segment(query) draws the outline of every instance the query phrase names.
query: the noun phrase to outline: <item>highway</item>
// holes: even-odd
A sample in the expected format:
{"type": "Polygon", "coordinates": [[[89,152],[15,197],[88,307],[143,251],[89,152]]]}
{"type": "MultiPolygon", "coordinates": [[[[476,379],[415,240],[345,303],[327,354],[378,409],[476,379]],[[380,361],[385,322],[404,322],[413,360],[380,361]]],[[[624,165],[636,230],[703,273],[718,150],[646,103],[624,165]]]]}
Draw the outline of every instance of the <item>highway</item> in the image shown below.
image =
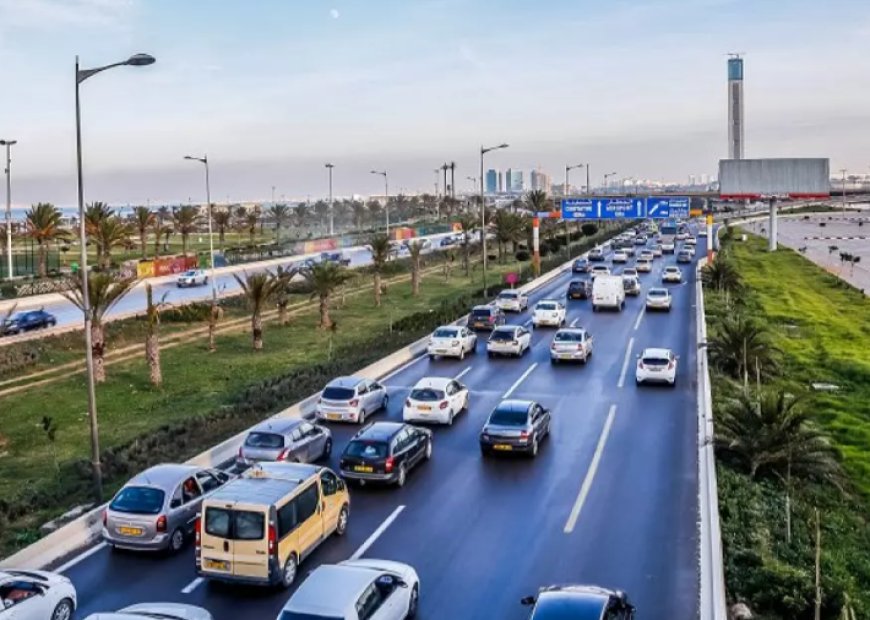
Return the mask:
{"type": "MultiPolygon", "coordinates": [[[[471,391],[470,408],[450,427],[436,427],[433,459],[410,472],[404,488],[351,487],[351,517],[347,536],[328,540],[300,566],[302,576],[318,564],[341,561],[363,550],[365,557],[399,560],[413,565],[421,576],[420,619],[527,619],[519,599],[545,584],[590,583],[626,590],[638,609],[638,620],[687,620],[698,616],[698,543],[697,416],[694,265],[683,265],[684,283],[670,286],[674,303],[670,313],[647,314],[642,309],[647,288],[660,285],[662,267],[674,263],[674,255],[656,259],[653,273],[641,274],[642,296],[628,298],[624,312],[593,313],[588,301],[568,301],[568,323],[586,327],[595,337],[595,351],[588,365],[550,365],[548,348],[554,329],[534,329],[532,350],[520,359],[487,359],[483,334],[476,353],[463,361],[419,358],[383,379],[391,394],[389,411],[372,420],[400,420],[403,399],[417,379],[430,375],[461,377],[471,391]],[[505,396],[539,401],[553,411],[552,433],[536,458],[482,458],[476,436],[490,410],[505,396]],[[677,387],[636,387],[633,376],[636,353],[651,346],[669,347],[679,355],[677,387]]],[[[174,601],[202,605],[218,620],[274,620],[289,592],[224,585],[197,580],[190,546],[174,558],[112,551],[101,545],[62,568],[77,587],[81,607],[77,615],[114,610],[133,602],[174,601]]],[[[532,294],[531,303],[546,297],[563,298],[571,276],[568,272],[532,294]]],[[[329,465],[337,470],[337,456],[358,427],[333,424],[336,449],[329,465]]],[[[512,323],[528,324],[531,312],[507,315],[512,323]]],[[[705,255],[705,239],[699,238],[697,256],[705,255]]]]}

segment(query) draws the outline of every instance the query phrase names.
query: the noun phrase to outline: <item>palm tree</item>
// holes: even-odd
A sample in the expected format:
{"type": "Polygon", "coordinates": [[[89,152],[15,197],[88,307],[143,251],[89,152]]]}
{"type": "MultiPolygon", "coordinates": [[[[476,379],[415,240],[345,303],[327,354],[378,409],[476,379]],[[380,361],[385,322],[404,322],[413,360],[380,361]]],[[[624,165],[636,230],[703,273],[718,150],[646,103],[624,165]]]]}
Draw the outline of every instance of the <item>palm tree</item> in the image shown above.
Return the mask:
{"type": "Polygon", "coordinates": [[[496,240],[498,244],[499,258],[503,260],[506,250],[506,244],[510,243],[513,250],[518,241],[524,237],[525,230],[524,221],[521,217],[504,209],[497,209],[491,222],[493,226],[496,240]]]}
{"type": "Polygon", "coordinates": [[[274,296],[279,313],[279,322],[283,327],[289,323],[288,313],[287,309],[290,301],[291,287],[291,283],[295,276],[299,273],[299,269],[295,268],[287,268],[279,266],[274,273],[274,277],[276,281],[274,296]]]}
{"type": "Polygon", "coordinates": [[[26,234],[38,243],[38,277],[45,277],[47,273],[47,259],[48,243],[58,239],[65,239],[69,237],[69,232],[60,227],[62,215],[60,211],[53,205],[49,203],[39,203],[32,206],[26,215],[26,234]]]}
{"type": "Polygon", "coordinates": [[[104,254],[104,250],[100,241],[100,230],[102,222],[114,215],[113,210],[104,203],[100,202],[94,202],[86,206],[84,216],[86,232],[87,236],[95,240],[97,260],[101,260],[104,254]]]}
{"type": "Polygon", "coordinates": [[[143,206],[136,206],[133,211],[133,217],[134,223],[139,235],[141,258],[145,259],[147,256],[146,246],[147,242],[147,231],[157,222],[157,218],[153,212],[147,207],[143,206]]]}
{"type": "Polygon", "coordinates": [[[164,304],[166,295],[159,302],[155,304],[153,300],[153,293],[151,283],[146,283],[145,287],[146,293],[146,312],[147,330],[145,348],[145,357],[149,367],[149,376],[151,384],[155,387],[159,388],[162,384],[162,374],[160,357],[159,338],[159,316],[160,310],[164,304]]]}
{"type": "Polygon", "coordinates": [[[299,272],[305,279],[311,290],[311,299],[317,298],[319,302],[319,311],[320,317],[319,328],[324,329],[333,329],[334,325],[329,313],[331,295],[353,276],[345,267],[338,263],[330,262],[319,262],[303,269],[299,272]]]}
{"type": "MultiPolygon", "coordinates": [[[[136,277],[121,278],[110,272],[100,272],[92,271],[87,276],[88,294],[90,305],[91,335],[91,348],[94,364],[94,379],[100,383],[106,381],[105,360],[105,354],[106,346],[103,320],[107,312],[127,294],[136,284],[136,277]]],[[[84,277],[81,271],[72,276],[69,289],[62,293],[66,298],[84,313],[84,307],[82,287],[84,277]]]]}
{"type": "Polygon", "coordinates": [[[96,237],[101,251],[98,261],[101,269],[108,269],[111,264],[111,252],[114,247],[124,247],[129,241],[130,231],[128,225],[115,215],[104,219],[100,222],[96,237]]]}
{"type": "Polygon", "coordinates": [[[471,234],[478,226],[479,220],[476,215],[469,213],[463,213],[458,217],[458,222],[462,229],[463,235],[462,248],[463,246],[463,259],[466,278],[470,275],[470,248],[471,234]]]}
{"type": "Polygon", "coordinates": [[[252,211],[247,213],[244,219],[245,228],[246,228],[249,234],[249,241],[251,245],[253,245],[256,232],[257,226],[259,222],[259,216],[256,211],[252,211]]]}
{"type": "Polygon", "coordinates": [[[275,293],[279,284],[273,274],[266,272],[259,272],[251,274],[244,273],[244,278],[234,273],[234,277],[242,289],[252,314],[251,318],[253,350],[261,350],[263,346],[262,311],[265,306],[275,293]]]}
{"type": "Polygon", "coordinates": [[[553,210],[553,204],[544,190],[530,190],[525,196],[525,202],[526,206],[533,214],[539,212],[553,210]]]}
{"type": "Polygon", "coordinates": [[[313,209],[315,216],[317,224],[326,227],[328,223],[327,217],[328,219],[329,206],[327,202],[322,200],[317,200],[313,206],[313,209]]]}
{"type": "Polygon", "coordinates": [[[415,241],[408,244],[411,271],[412,297],[419,294],[420,285],[422,278],[422,261],[423,257],[422,252],[424,246],[422,241],[415,241]]]}
{"type": "Polygon", "coordinates": [[[276,229],[276,243],[280,243],[280,232],[284,223],[289,220],[290,214],[290,208],[285,204],[276,204],[269,208],[268,212],[271,218],[275,221],[276,229]]]}
{"type": "Polygon", "coordinates": [[[735,379],[743,380],[744,386],[748,385],[749,369],[756,368],[761,376],[771,376],[776,367],[775,354],[777,350],[770,341],[769,334],[764,326],[751,319],[741,312],[733,312],[723,316],[715,325],[715,330],[710,339],[708,350],[711,364],[735,379]]]}
{"type": "Polygon", "coordinates": [[[702,281],[704,284],[715,289],[720,292],[734,293],[739,292],[741,285],[739,272],[732,262],[724,255],[720,254],[713,262],[704,266],[701,271],[702,281]]]}
{"type": "Polygon", "coordinates": [[[182,253],[187,254],[189,235],[196,231],[199,215],[198,210],[191,205],[184,205],[173,211],[172,220],[174,231],[182,236],[182,253]]]}
{"type": "Polygon", "coordinates": [[[381,278],[384,268],[389,260],[392,253],[392,248],[389,238],[384,234],[376,234],[371,238],[369,243],[371,250],[372,257],[371,262],[373,270],[374,294],[375,304],[378,308],[381,304],[381,295],[382,291],[381,278]]]}
{"type": "Polygon", "coordinates": [[[351,206],[353,217],[354,226],[358,229],[362,228],[366,220],[368,214],[368,210],[366,206],[363,202],[354,200],[351,206]]]}
{"type": "Polygon", "coordinates": [[[745,392],[725,403],[718,411],[716,429],[716,447],[720,455],[736,464],[754,479],[774,475],[784,479],[792,476],[823,483],[830,483],[842,488],[844,476],[839,464],[836,451],[804,410],[801,399],[788,395],[784,390],[767,390],[757,394],[745,392]]]}
{"type": "Polygon", "coordinates": [[[214,226],[217,227],[219,235],[219,243],[221,250],[224,247],[226,231],[231,227],[232,221],[232,215],[230,211],[226,209],[217,209],[213,211],[212,218],[214,226]]]}

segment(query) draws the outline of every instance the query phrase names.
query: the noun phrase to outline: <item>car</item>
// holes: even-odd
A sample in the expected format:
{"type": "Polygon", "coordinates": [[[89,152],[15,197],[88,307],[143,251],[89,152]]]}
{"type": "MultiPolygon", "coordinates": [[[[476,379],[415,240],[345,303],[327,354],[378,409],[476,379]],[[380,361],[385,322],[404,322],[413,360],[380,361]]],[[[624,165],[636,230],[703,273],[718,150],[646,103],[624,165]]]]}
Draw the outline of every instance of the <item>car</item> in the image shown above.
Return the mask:
{"type": "Polygon", "coordinates": [[[467,322],[467,328],[474,330],[486,329],[491,330],[506,323],[506,317],[503,311],[496,306],[480,305],[474,307],[469,314],[467,322]]]}
{"type": "Polygon", "coordinates": [[[596,247],[589,251],[587,255],[587,259],[591,262],[600,262],[605,260],[605,257],[603,249],[599,247],[596,247]]]}
{"type": "MultiPolygon", "coordinates": [[[[205,609],[187,604],[164,602],[157,602],[153,603],[140,603],[125,607],[115,612],[99,612],[87,616],[84,620],[213,620],[212,614],[205,609]]],[[[53,616],[50,620],[55,620],[53,616]]]]}
{"type": "Polygon", "coordinates": [[[176,281],[177,288],[189,287],[194,286],[207,285],[209,279],[206,271],[201,269],[187,270],[179,276],[176,281]]]}
{"type": "Polygon", "coordinates": [[[662,256],[663,252],[663,247],[661,243],[656,243],[656,244],[652,246],[652,252],[653,256],[657,258],[662,256]]]}
{"type": "Polygon", "coordinates": [[[521,604],[532,608],[529,620],[632,620],[635,616],[635,608],[629,601],[623,592],[594,586],[576,585],[561,585],[541,588],[536,595],[521,598],[521,604]]]}
{"type": "Polygon", "coordinates": [[[681,250],[677,253],[676,262],[679,263],[691,263],[692,259],[692,255],[689,251],[685,250],[681,250]]]}
{"type": "Polygon", "coordinates": [[[416,617],[420,593],[420,580],[415,570],[409,565],[393,561],[366,558],[341,561],[337,564],[323,564],[314,569],[299,586],[279,613],[277,620],[340,620],[364,618],[374,620],[403,620],[416,617]]]}
{"type": "Polygon", "coordinates": [[[593,351],[594,339],[584,328],[562,328],[555,335],[550,346],[550,355],[551,363],[556,364],[562,361],[574,361],[578,360],[586,364],[593,351]]]}
{"type": "Polygon", "coordinates": [[[317,402],[315,410],[316,417],[321,420],[357,422],[355,423],[364,424],[367,416],[380,410],[387,411],[389,396],[385,387],[376,381],[358,377],[348,376],[334,379],[326,385],[317,402]]]}
{"type": "Polygon", "coordinates": [[[465,326],[448,325],[439,327],[431,334],[427,347],[427,353],[430,359],[434,359],[438,356],[456,357],[463,361],[466,354],[476,352],[477,334],[465,326]]]}
{"type": "Polygon", "coordinates": [[[650,262],[654,261],[655,256],[653,250],[642,250],[638,257],[639,261],[641,259],[650,261],[650,262]]]}
{"type": "Polygon", "coordinates": [[[696,238],[695,237],[690,235],[684,242],[684,247],[690,247],[694,248],[696,246],[697,242],[696,238]]]}
{"type": "Polygon", "coordinates": [[[676,240],[678,241],[682,241],[686,240],[689,236],[687,232],[683,231],[679,231],[676,236],[676,240]]]}
{"type": "Polygon", "coordinates": [[[665,288],[652,288],[648,290],[645,304],[646,310],[663,310],[669,312],[671,308],[671,296],[669,290],[665,288]]]}
{"type": "Polygon", "coordinates": [[[671,265],[664,268],[662,275],[662,281],[666,283],[680,283],[682,280],[682,273],[679,267],[671,265]]]}
{"type": "Polygon", "coordinates": [[[496,355],[512,355],[520,358],[531,346],[531,334],[528,330],[521,326],[513,325],[503,325],[493,330],[487,342],[487,352],[489,357],[493,357],[496,355]]]}
{"type": "Polygon", "coordinates": [[[179,552],[188,538],[193,534],[196,518],[203,500],[229,481],[233,477],[222,471],[184,464],[161,464],[149,468],[130,479],[115,495],[103,511],[101,532],[103,541],[115,548],[137,550],[179,552]]]}
{"type": "Polygon", "coordinates": [[[591,267],[587,258],[582,258],[582,257],[575,260],[572,265],[572,273],[588,273],[591,267]]]}
{"type": "Polygon", "coordinates": [[[503,311],[521,312],[527,309],[529,304],[529,300],[528,296],[517,289],[507,289],[500,292],[496,298],[496,306],[503,311]]]}
{"type": "Polygon", "coordinates": [[[647,348],[639,355],[636,370],[636,384],[640,385],[644,383],[666,383],[672,387],[676,384],[677,358],[670,349],[660,348],[647,348]]]}
{"type": "Polygon", "coordinates": [[[639,273],[648,273],[652,271],[653,263],[651,259],[642,257],[637,259],[636,264],[636,271],[639,273]]]}
{"type": "Polygon", "coordinates": [[[610,275],[610,268],[604,265],[596,265],[592,267],[591,273],[591,277],[594,283],[595,278],[600,275],[610,275]]]}
{"type": "Polygon", "coordinates": [[[641,287],[639,279],[637,276],[628,275],[622,277],[623,285],[626,295],[636,296],[640,295],[641,291],[641,287]]]}
{"type": "Polygon", "coordinates": [[[613,263],[626,263],[628,260],[628,254],[623,250],[618,250],[613,253],[612,260],[613,263]]]}
{"type": "Polygon", "coordinates": [[[625,289],[621,276],[613,275],[603,275],[598,277],[593,281],[592,298],[592,308],[593,312],[597,312],[601,308],[611,308],[621,311],[625,303],[625,289]]]}
{"type": "Polygon", "coordinates": [[[12,620],[67,620],[72,617],[77,605],[77,596],[75,588],[68,578],[59,574],[41,570],[8,568],[0,571],[0,618],[12,620]]]}
{"type": "Polygon", "coordinates": [[[446,236],[441,238],[439,244],[440,247],[447,247],[455,245],[458,242],[451,236],[446,236]]]}
{"type": "Polygon", "coordinates": [[[569,283],[566,295],[567,299],[587,299],[591,293],[591,280],[573,280],[569,283]]]}
{"type": "Polygon", "coordinates": [[[55,316],[41,309],[37,310],[19,312],[7,319],[0,327],[0,335],[16,335],[28,331],[43,328],[53,327],[57,324],[57,320],[55,316]]]}
{"type": "Polygon", "coordinates": [[[484,456],[496,452],[522,452],[534,457],[538,454],[540,443],[549,436],[551,424],[551,412],[535,401],[525,400],[504,400],[491,412],[479,435],[480,450],[484,456]]]}
{"type": "Polygon", "coordinates": [[[346,267],[351,265],[351,258],[347,258],[340,252],[321,252],[321,262],[326,262],[335,263],[346,267]]]}
{"type": "Polygon", "coordinates": [[[633,244],[629,242],[622,247],[622,251],[630,257],[634,257],[636,254],[636,249],[633,244]]]}
{"type": "Polygon", "coordinates": [[[532,318],[533,327],[550,326],[560,327],[565,323],[567,314],[566,307],[559,301],[551,299],[545,299],[538,302],[533,309],[532,318]]]}
{"type": "Polygon", "coordinates": [[[239,449],[236,462],[239,466],[249,466],[255,463],[278,461],[309,463],[330,457],[333,445],[333,439],[330,429],[317,425],[300,418],[276,418],[267,420],[251,428],[239,449]]]}
{"type": "Polygon", "coordinates": [[[675,251],[675,242],[668,240],[664,240],[661,244],[662,253],[667,254],[673,254],[675,251]]]}
{"type": "Polygon", "coordinates": [[[363,485],[367,482],[380,482],[404,486],[407,474],[413,467],[423,461],[431,459],[433,443],[432,431],[405,423],[393,422],[376,422],[368,425],[355,434],[344,450],[340,458],[340,473],[345,479],[354,480],[363,485]]]}
{"type": "Polygon", "coordinates": [[[642,246],[646,244],[647,242],[647,237],[642,235],[639,235],[635,237],[633,241],[634,245],[638,246],[642,246]]]}
{"type": "Polygon", "coordinates": [[[436,422],[448,425],[452,425],[454,418],[460,413],[468,410],[469,398],[469,390],[465,385],[454,379],[441,377],[427,377],[418,381],[411,390],[405,402],[403,410],[403,421],[408,422],[436,422]]]}
{"type": "Polygon", "coordinates": [[[621,275],[625,276],[629,276],[638,277],[638,272],[636,268],[629,267],[622,269],[621,275]]]}

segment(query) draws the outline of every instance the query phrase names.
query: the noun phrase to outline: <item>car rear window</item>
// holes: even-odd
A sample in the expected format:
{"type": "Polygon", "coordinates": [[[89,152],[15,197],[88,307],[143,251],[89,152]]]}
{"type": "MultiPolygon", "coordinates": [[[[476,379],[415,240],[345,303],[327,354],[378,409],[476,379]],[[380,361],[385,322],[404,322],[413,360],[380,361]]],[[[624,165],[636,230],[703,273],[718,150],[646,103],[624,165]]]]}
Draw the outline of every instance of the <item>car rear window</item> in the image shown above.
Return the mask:
{"type": "Polygon", "coordinates": [[[536,307],[536,309],[543,310],[556,310],[557,308],[555,303],[539,303],[536,307]]]}
{"type": "Polygon", "coordinates": [[[129,486],[122,489],[115,497],[110,505],[111,511],[139,514],[158,514],[162,510],[165,498],[165,494],[163,490],[150,487],[129,486]]]}
{"type": "Polygon", "coordinates": [[[497,409],[490,415],[489,423],[492,424],[506,426],[524,426],[527,422],[527,411],[520,411],[509,409],[497,409]]]}
{"type": "Polygon", "coordinates": [[[457,329],[438,329],[434,332],[433,336],[437,338],[452,338],[457,337],[457,329]]]}
{"type": "Polygon", "coordinates": [[[669,294],[666,290],[660,289],[652,289],[648,291],[648,296],[653,297],[665,297],[669,294]]]}
{"type": "Polygon", "coordinates": [[[582,342],[582,334],[575,332],[558,332],[555,336],[554,340],[557,342],[582,342]]]}
{"type": "Polygon", "coordinates": [[[517,293],[513,292],[503,292],[498,295],[498,298],[503,299],[516,299],[517,297],[517,293]]]}
{"type": "Polygon", "coordinates": [[[472,315],[476,317],[481,317],[488,318],[492,311],[488,308],[476,308],[472,310],[472,315]]]}
{"type": "Polygon", "coordinates": [[[515,336],[515,332],[513,330],[509,331],[505,330],[494,330],[491,336],[492,340],[504,341],[513,340],[515,336]]]}
{"type": "Polygon", "coordinates": [[[648,365],[665,365],[669,363],[669,361],[667,358],[648,356],[642,358],[643,364],[648,365]]]}
{"type": "Polygon", "coordinates": [[[323,392],[322,397],[329,400],[337,400],[341,401],[350,400],[355,396],[355,392],[352,388],[336,387],[326,387],[323,392]]]}
{"type": "Polygon", "coordinates": [[[343,620],[343,617],[336,616],[316,615],[305,613],[286,611],[283,611],[278,620],[343,620]]]}
{"type": "Polygon", "coordinates": [[[421,401],[439,401],[444,399],[445,395],[443,391],[430,388],[424,388],[420,389],[415,389],[411,391],[409,399],[421,401]]]}
{"type": "Polygon", "coordinates": [[[388,451],[388,446],[386,442],[378,441],[354,440],[349,443],[345,450],[345,455],[352,457],[372,459],[379,458],[386,458],[388,451]]]}
{"type": "Polygon", "coordinates": [[[207,507],[205,511],[204,527],[207,534],[222,538],[236,540],[263,540],[265,533],[265,515],[261,512],[235,510],[213,507],[207,507]]]}
{"type": "Polygon", "coordinates": [[[247,437],[245,441],[245,446],[255,448],[275,449],[284,447],[284,437],[281,435],[273,433],[257,432],[252,432],[247,437]]]}

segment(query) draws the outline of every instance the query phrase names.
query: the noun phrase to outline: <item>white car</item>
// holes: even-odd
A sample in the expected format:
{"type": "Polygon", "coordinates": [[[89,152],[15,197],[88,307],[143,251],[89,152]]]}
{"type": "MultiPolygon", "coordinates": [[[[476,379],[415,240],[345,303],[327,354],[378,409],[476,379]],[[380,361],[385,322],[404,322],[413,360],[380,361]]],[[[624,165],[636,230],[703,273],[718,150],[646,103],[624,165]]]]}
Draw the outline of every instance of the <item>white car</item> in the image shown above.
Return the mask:
{"type": "Polygon", "coordinates": [[[682,273],[679,267],[673,266],[667,266],[664,270],[662,274],[662,281],[669,283],[678,283],[682,282],[682,273]]]}
{"type": "Polygon", "coordinates": [[[662,244],[658,243],[652,247],[652,253],[654,257],[661,257],[663,253],[663,248],[662,244]]]}
{"type": "Polygon", "coordinates": [[[529,300],[527,295],[515,289],[505,289],[496,297],[496,306],[503,311],[521,312],[527,309],[529,304],[529,300]]]}
{"type": "Polygon", "coordinates": [[[194,270],[189,270],[181,274],[177,279],[176,283],[178,288],[194,286],[207,285],[208,283],[208,276],[205,270],[199,269],[194,270]]]}
{"type": "Polygon", "coordinates": [[[628,253],[624,250],[617,250],[612,257],[612,263],[626,263],[628,260],[628,253]]]}
{"type": "Polygon", "coordinates": [[[655,256],[654,252],[651,250],[642,250],[639,255],[639,260],[647,260],[651,262],[654,260],[655,256]]]}
{"type": "Polygon", "coordinates": [[[648,290],[646,298],[645,306],[647,310],[659,310],[670,311],[671,307],[671,295],[668,289],[664,288],[652,288],[648,290]]]}
{"type": "Polygon", "coordinates": [[[638,277],[638,272],[636,268],[628,267],[623,269],[621,275],[626,276],[634,277],[638,277]]]}
{"type": "Polygon", "coordinates": [[[674,387],[676,380],[677,358],[671,350],[662,348],[647,348],[639,355],[636,370],[636,382],[638,386],[644,383],[665,383],[674,387]]]}
{"type": "Polygon", "coordinates": [[[436,329],[430,337],[427,350],[430,359],[434,359],[436,356],[457,357],[462,361],[467,353],[475,353],[477,341],[477,334],[464,326],[443,326],[436,329]]]}
{"type": "Polygon", "coordinates": [[[696,253],[696,246],[694,245],[684,244],[682,250],[687,252],[692,256],[694,257],[696,253]]]}
{"type": "Polygon", "coordinates": [[[674,253],[675,249],[675,243],[672,241],[665,241],[661,243],[661,249],[663,253],[674,253]]]}
{"type": "Polygon", "coordinates": [[[531,333],[523,327],[514,325],[504,325],[498,327],[493,330],[487,343],[487,352],[489,357],[493,357],[496,355],[511,355],[519,357],[523,355],[530,347],[531,343],[531,333]]]}
{"type": "Polygon", "coordinates": [[[653,264],[651,259],[642,257],[636,261],[636,271],[639,273],[648,273],[652,271],[653,264]]]}
{"type": "Polygon", "coordinates": [[[702,227],[699,232],[698,235],[701,237],[707,237],[707,232],[706,227],[702,227]]]}
{"type": "MultiPolygon", "coordinates": [[[[213,620],[212,614],[203,608],[185,604],[162,602],[160,603],[142,603],[129,606],[115,612],[99,612],[87,616],[84,620],[213,620]]],[[[53,616],[50,620],[56,620],[53,616]]]]}
{"type": "Polygon", "coordinates": [[[611,273],[610,268],[605,265],[594,265],[590,272],[590,276],[593,281],[597,275],[610,275],[611,273]]]}
{"type": "Polygon", "coordinates": [[[14,620],[68,620],[72,617],[77,606],[76,590],[70,580],[62,575],[45,571],[28,569],[24,570],[7,569],[0,572],[0,618],[14,620]]]}
{"type": "Polygon", "coordinates": [[[567,314],[566,307],[559,301],[550,299],[546,299],[538,302],[534,308],[532,315],[532,322],[535,327],[543,326],[545,325],[559,327],[565,323],[567,314]]]}
{"type": "Polygon", "coordinates": [[[420,582],[416,571],[409,565],[393,561],[373,559],[345,560],[336,565],[322,564],[312,571],[292,595],[278,615],[277,620],[346,620],[364,618],[368,620],[402,620],[415,617],[418,608],[420,592],[420,582]]]}
{"type": "Polygon", "coordinates": [[[469,402],[469,392],[466,386],[451,378],[429,377],[422,379],[416,383],[405,402],[403,410],[403,420],[407,422],[436,422],[451,425],[455,416],[462,412],[467,410],[469,402]]]}
{"type": "Polygon", "coordinates": [[[585,329],[579,328],[565,328],[559,330],[555,335],[550,347],[550,355],[551,363],[555,364],[561,361],[571,361],[580,360],[585,364],[593,352],[593,338],[585,329]]]}

